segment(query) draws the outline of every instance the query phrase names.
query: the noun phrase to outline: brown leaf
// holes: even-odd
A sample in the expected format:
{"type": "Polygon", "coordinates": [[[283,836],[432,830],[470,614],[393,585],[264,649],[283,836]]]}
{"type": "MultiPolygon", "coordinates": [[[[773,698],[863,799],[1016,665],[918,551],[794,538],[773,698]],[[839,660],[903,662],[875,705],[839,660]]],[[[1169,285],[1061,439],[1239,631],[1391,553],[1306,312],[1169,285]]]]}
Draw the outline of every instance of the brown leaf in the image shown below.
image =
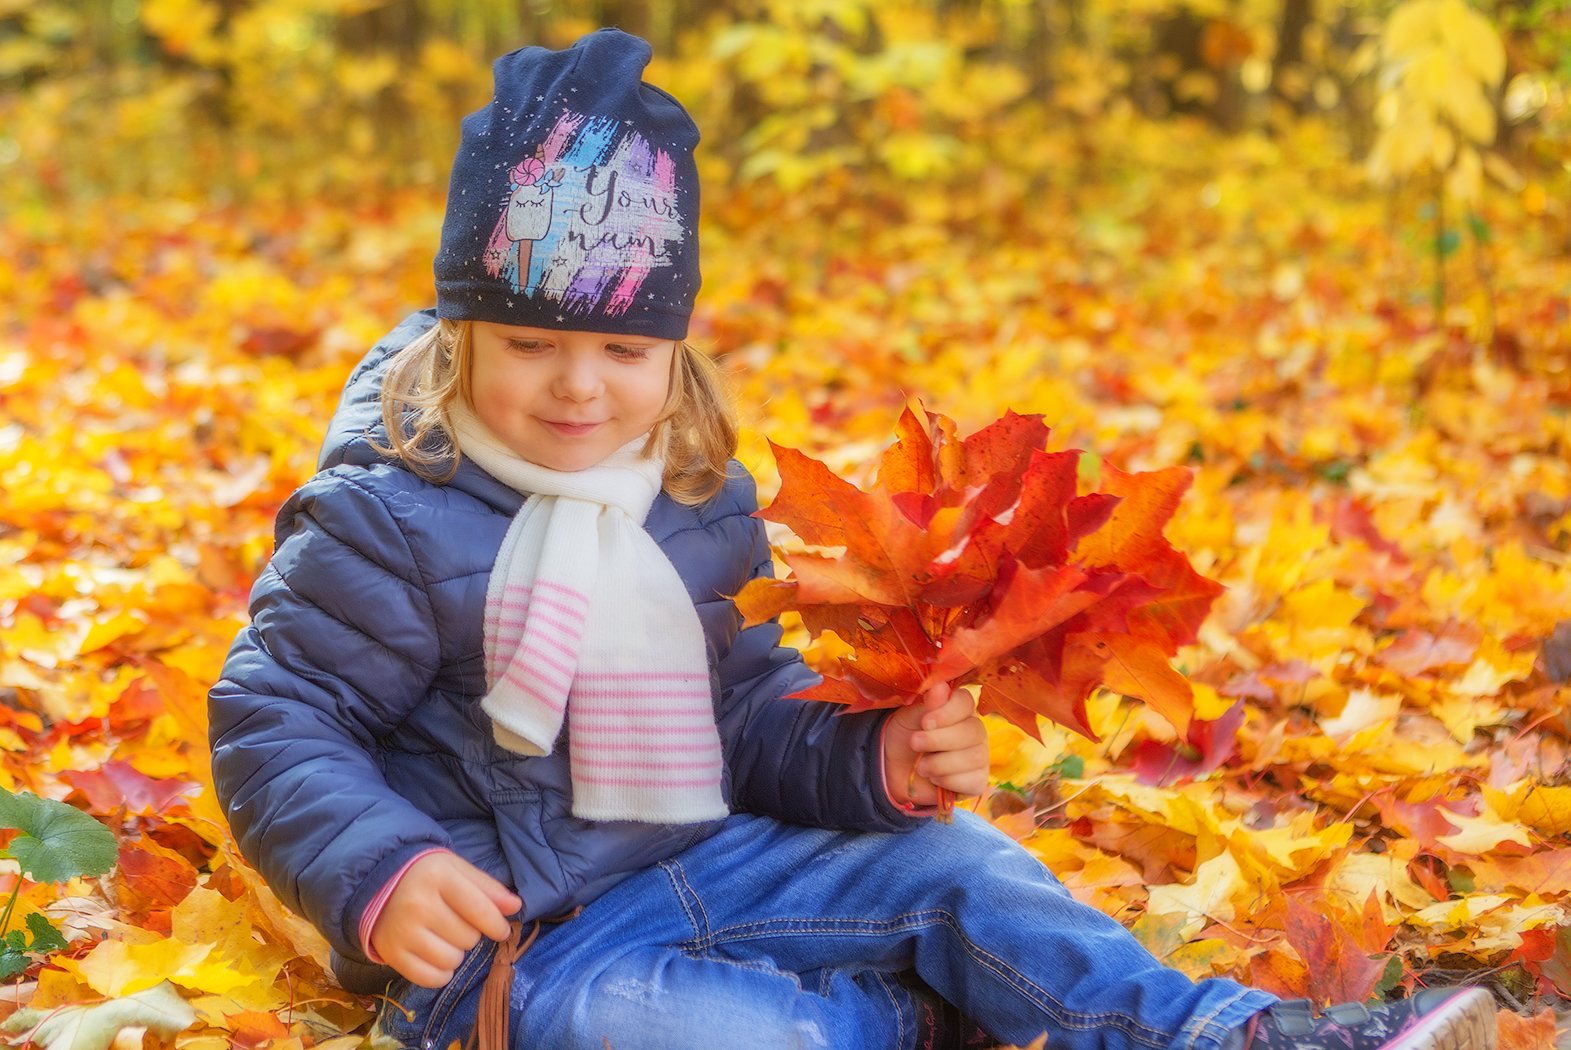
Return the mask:
{"type": "Polygon", "coordinates": [[[1417,628],[1402,633],[1394,644],[1379,653],[1375,658],[1380,663],[1408,677],[1415,677],[1433,669],[1470,664],[1475,657],[1482,634],[1477,627],[1447,623],[1437,635],[1417,628]]]}
{"type": "Polygon", "coordinates": [[[1307,966],[1306,996],[1321,1005],[1345,1002],[1362,1002],[1367,999],[1386,968],[1384,959],[1371,959],[1367,949],[1335,917],[1340,915],[1340,909],[1329,908],[1322,899],[1318,909],[1307,906],[1293,896],[1287,900],[1285,937],[1307,966]]]}
{"type": "Polygon", "coordinates": [[[1511,1009],[1501,1009],[1497,1015],[1497,1050],[1556,1050],[1558,1031],[1555,1012],[1548,1006],[1533,1015],[1527,1018],[1511,1009]]]}

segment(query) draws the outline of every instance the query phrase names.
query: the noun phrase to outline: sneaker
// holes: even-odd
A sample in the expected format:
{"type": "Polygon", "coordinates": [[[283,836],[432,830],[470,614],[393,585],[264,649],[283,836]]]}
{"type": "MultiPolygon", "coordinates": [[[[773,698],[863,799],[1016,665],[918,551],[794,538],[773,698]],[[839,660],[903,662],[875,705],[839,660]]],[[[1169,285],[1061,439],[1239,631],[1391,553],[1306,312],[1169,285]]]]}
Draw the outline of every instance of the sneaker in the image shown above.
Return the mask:
{"type": "Polygon", "coordinates": [[[1492,996],[1482,988],[1429,988],[1403,1000],[1369,1005],[1348,1003],[1331,1006],[1315,1017],[1307,1000],[1284,1001],[1255,1015],[1247,1025],[1235,1031],[1224,1044],[1224,1050],[1493,1050],[1496,1043],[1496,1007],[1492,996]]]}

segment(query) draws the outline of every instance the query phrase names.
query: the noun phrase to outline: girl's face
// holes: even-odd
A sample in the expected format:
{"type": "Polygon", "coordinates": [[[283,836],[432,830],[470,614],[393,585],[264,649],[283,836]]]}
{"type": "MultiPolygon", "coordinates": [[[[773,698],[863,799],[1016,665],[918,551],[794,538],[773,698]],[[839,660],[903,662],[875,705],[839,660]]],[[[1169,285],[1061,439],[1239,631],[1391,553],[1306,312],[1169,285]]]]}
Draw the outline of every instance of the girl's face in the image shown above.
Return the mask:
{"type": "Polygon", "coordinates": [[[591,467],[631,440],[649,431],[666,406],[676,342],[639,336],[564,331],[475,321],[472,326],[470,386],[474,413],[521,458],[548,468],[570,472],[591,467]]]}

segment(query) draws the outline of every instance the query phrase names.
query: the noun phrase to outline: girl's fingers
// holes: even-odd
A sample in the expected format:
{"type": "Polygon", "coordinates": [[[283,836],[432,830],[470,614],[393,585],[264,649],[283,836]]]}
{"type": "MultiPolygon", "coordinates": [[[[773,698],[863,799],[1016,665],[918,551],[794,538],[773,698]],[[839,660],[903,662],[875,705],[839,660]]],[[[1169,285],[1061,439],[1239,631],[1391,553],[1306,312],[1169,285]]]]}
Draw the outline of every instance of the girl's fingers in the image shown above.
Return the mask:
{"type": "Polygon", "coordinates": [[[443,969],[433,966],[411,953],[401,952],[395,957],[385,957],[398,973],[415,985],[435,989],[445,986],[453,977],[454,969],[443,969]]]}
{"type": "Polygon", "coordinates": [[[481,935],[500,941],[507,939],[510,931],[508,919],[492,896],[480,886],[461,878],[443,888],[442,900],[452,911],[466,932],[474,936],[465,947],[472,947],[481,935]]]}
{"type": "Polygon", "coordinates": [[[985,747],[979,747],[924,755],[917,763],[916,768],[918,775],[930,780],[938,781],[947,776],[973,773],[979,770],[986,774],[988,756],[985,747]]]}
{"type": "Polygon", "coordinates": [[[436,970],[445,970],[450,977],[464,958],[465,950],[455,945],[447,938],[452,935],[444,931],[440,934],[429,928],[417,932],[410,939],[408,947],[411,955],[436,970]]]}
{"type": "MultiPolygon", "coordinates": [[[[466,862],[464,875],[489,898],[505,916],[521,910],[522,901],[519,897],[498,880],[480,869],[466,862]]],[[[505,929],[502,934],[503,939],[507,935],[505,929]]]]}
{"type": "Polygon", "coordinates": [[[917,775],[937,786],[961,795],[979,795],[986,789],[988,776],[988,753],[985,744],[958,750],[925,755],[920,758],[916,766],[917,775]]]}
{"type": "Polygon", "coordinates": [[[452,926],[445,930],[450,943],[468,951],[483,935],[494,940],[507,940],[507,918],[490,898],[476,888],[461,883],[442,888],[441,901],[452,910],[452,926]]]}
{"type": "Polygon", "coordinates": [[[972,717],[955,723],[913,734],[910,741],[911,750],[920,753],[931,753],[955,751],[986,744],[986,728],[979,718],[972,717]]]}

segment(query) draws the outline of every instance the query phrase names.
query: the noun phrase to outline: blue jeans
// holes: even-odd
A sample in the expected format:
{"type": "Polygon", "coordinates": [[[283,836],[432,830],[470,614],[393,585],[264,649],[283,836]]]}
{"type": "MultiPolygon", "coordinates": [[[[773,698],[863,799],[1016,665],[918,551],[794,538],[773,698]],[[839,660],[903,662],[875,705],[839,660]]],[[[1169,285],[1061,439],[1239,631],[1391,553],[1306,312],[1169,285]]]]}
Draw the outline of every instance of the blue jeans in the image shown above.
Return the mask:
{"type": "MultiPolygon", "coordinates": [[[[934,1034],[935,992],[1001,1042],[1025,1045],[1044,1032],[1053,1050],[1217,1048],[1227,1032],[1277,999],[1223,978],[1194,982],[1157,961],[1118,922],[1075,900],[1036,859],[980,818],[959,810],[952,825],[932,822],[904,834],[838,832],[798,827],[755,815],[735,814],[716,835],[618,884],[565,924],[547,926],[515,966],[510,1027],[514,1047],[535,1050],[688,1050],[693,1047],[918,1049],[965,1045],[964,1028],[934,1034]]],[[[493,945],[482,940],[445,988],[432,991],[397,982],[388,993],[409,1011],[385,1010],[382,1030],[405,1046],[441,1050],[470,1031],[493,945]]]]}

